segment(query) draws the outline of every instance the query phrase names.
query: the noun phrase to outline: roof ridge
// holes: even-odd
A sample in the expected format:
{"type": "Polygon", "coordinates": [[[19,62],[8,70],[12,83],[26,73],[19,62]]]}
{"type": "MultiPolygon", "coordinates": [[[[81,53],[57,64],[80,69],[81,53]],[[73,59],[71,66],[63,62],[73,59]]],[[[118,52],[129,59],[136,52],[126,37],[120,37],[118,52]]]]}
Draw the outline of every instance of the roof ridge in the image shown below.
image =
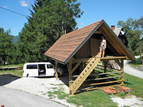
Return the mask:
{"type": "Polygon", "coordinates": [[[85,26],[78,29],[76,29],[72,31],[62,35],[63,36],[69,34],[77,32],[75,31],[79,31],[83,29],[84,29],[93,25],[93,26],[101,23],[103,21],[99,21],[95,22],[85,26]]]}

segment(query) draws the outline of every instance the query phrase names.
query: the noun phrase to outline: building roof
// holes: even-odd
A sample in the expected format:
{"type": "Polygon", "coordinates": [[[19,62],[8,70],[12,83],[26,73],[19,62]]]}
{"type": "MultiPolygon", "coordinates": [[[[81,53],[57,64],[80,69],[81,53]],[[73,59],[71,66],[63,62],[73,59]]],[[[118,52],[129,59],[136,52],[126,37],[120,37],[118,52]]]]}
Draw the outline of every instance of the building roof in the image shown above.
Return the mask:
{"type": "Polygon", "coordinates": [[[118,37],[121,31],[121,28],[114,27],[116,28],[113,30],[113,31],[118,37]]]}
{"type": "Polygon", "coordinates": [[[123,32],[121,28],[114,27],[116,28],[112,29],[114,33],[118,36],[120,35],[120,32],[123,36],[125,34],[124,30],[123,32]]]}
{"type": "Polygon", "coordinates": [[[104,20],[101,21],[99,21],[89,25],[82,28],[66,34],[62,36],[54,43],[52,47],[48,49],[49,50],[45,52],[45,55],[51,58],[64,64],[66,64],[76,53],[86,42],[86,41],[90,39],[90,38],[93,34],[94,33],[99,29],[102,27],[103,27],[107,28],[110,33],[110,37],[106,37],[110,43],[110,38],[111,40],[111,45],[113,41],[115,43],[118,45],[115,47],[113,46],[117,51],[119,53],[122,55],[124,55],[128,57],[129,59],[133,59],[134,58],[132,54],[127,50],[123,44],[117,37],[115,34],[109,27],[104,20]]]}

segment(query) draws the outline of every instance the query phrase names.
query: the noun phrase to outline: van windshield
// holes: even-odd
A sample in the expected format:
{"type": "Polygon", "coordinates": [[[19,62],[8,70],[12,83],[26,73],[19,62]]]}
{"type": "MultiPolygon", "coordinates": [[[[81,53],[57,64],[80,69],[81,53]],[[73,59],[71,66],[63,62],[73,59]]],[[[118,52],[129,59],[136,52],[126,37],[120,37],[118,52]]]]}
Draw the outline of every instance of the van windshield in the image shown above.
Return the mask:
{"type": "Polygon", "coordinates": [[[53,65],[51,64],[47,64],[47,68],[53,68],[53,65]]]}
{"type": "Polygon", "coordinates": [[[27,65],[27,69],[37,69],[37,65],[35,64],[31,65],[27,65]]]}

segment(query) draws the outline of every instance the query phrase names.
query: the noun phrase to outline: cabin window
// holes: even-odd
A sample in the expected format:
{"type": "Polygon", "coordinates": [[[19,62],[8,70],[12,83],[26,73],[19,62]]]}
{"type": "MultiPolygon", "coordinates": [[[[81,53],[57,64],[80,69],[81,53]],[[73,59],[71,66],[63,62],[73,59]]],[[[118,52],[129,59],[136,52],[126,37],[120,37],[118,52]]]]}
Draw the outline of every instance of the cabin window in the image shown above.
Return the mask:
{"type": "Polygon", "coordinates": [[[27,65],[27,69],[37,69],[37,65],[35,64],[31,65],[27,65]]]}

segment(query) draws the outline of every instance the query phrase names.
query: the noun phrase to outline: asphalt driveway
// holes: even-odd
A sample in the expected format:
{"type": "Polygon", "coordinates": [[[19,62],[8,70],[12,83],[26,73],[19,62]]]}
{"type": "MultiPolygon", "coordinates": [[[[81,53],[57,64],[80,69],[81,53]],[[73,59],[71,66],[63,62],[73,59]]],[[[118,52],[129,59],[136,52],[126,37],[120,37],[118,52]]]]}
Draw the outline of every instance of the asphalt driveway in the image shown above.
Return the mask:
{"type": "Polygon", "coordinates": [[[0,106],[3,105],[6,107],[65,107],[64,105],[51,101],[47,99],[41,98],[43,97],[33,95],[25,92],[13,89],[11,89],[0,86],[0,106]]]}
{"type": "Polygon", "coordinates": [[[142,78],[143,80],[143,71],[141,71],[132,67],[128,64],[128,61],[124,61],[124,69],[125,73],[135,76],[139,78],[142,78]]]}

